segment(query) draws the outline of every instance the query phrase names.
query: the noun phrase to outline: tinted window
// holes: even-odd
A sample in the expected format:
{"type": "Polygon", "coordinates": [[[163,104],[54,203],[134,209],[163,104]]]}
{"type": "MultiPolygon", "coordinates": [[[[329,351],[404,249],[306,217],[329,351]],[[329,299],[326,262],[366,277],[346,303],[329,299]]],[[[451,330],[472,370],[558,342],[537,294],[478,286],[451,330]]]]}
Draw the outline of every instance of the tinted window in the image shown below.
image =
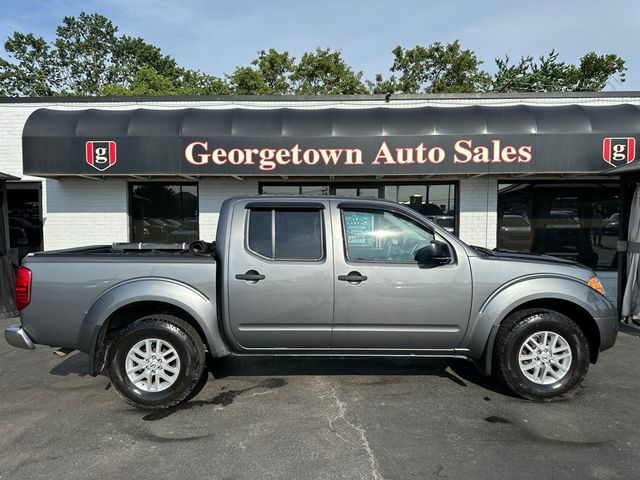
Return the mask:
{"type": "Polygon", "coordinates": [[[434,239],[433,234],[425,230],[420,226],[405,218],[390,212],[343,210],[343,226],[346,238],[347,256],[350,260],[414,262],[416,253],[421,248],[427,245],[434,239]]]}
{"type": "Polygon", "coordinates": [[[277,260],[320,260],[323,256],[323,230],[321,212],[317,210],[252,210],[250,214],[248,238],[249,249],[265,257],[277,260]],[[275,228],[272,228],[272,221],[275,221],[275,228]],[[272,244],[275,248],[275,253],[272,249],[272,244]]]}
{"type": "Polygon", "coordinates": [[[616,269],[617,263],[618,217],[619,213],[618,184],[611,182],[528,182],[526,183],[500,183],[498,198],[498,222],[497,243],[498,249],[545,254],[574,260],[596,269],[616,269]]]}
{"type": "Polygon", "coordinates": [[[276,211],[275,216],[275,259],[318,259],[322,257],[322,240],[320,211],[299,211],[276,211]]]}
{"type": "Polygon", "coordinates": [[[195,241],[199,239],[198,190],[197,184],[169,184],[155,183],[131,184],[130,204],[132,231],[131,238],[132,242],[154,242],[179,243],[195,241]]]}
{"type": "Polygon", "coordinates": [[[259,254],[272,259],[272,210],[254,210],[250,212],[249,227],[249,249],[259,254]]]}

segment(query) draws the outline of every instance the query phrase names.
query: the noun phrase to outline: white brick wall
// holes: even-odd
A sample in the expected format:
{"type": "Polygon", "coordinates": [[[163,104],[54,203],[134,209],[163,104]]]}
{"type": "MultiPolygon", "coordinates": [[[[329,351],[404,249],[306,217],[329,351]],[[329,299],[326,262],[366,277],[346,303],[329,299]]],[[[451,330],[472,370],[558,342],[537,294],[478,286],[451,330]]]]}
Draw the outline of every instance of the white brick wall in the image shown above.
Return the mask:
{"type": "Polygon", "coordinates": [[[235,195],[250,194],[258,194],[258,182],[250,180],[239,180],[201,179],[199,183],[199,216],[200,238],[207,241],[211,241],[215,240],[215,234],[217,226],[220,208],[223,201],[228,198],[235,195]]]}
{"type": "Polygon", "coordinates": [[[36,177],[24,176],[22,166],[22,130],[29,115],[35,110],[44,105],[30,104],[0,104],[0,172],[20,177],[24,180],[34,180],[36,177]]]}
{"type": "Polygon", "coordinates": [[[460,203],[459,207],[460,217],[460,238],[467,243],[488,248],[495,248],[497,239],[497,178],[486,176],[481,177],[464,179],[460,180],[460,203]]]}
{"type": "Polygon", "coordinates": [[[126,180],[105,180],[73,179],[55,180],[47,179],[43,186],[44,250],[67,248],[78,246],[128,241],[127,184],[126,180]]]}

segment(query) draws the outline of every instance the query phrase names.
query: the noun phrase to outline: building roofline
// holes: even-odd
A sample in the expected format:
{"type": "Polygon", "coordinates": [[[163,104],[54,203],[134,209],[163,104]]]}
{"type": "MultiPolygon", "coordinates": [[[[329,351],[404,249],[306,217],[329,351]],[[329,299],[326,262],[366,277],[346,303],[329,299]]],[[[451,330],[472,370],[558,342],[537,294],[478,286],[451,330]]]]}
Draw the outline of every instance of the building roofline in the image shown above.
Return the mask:
{"type": "MultiPolygon", "coordinates": [[[[363,94],[361,95],[187,95],[165,96],[62,96],[40,97],[0,97],[0,104],[61,103],[108,103],[141,102],[232,102],[344,102],[377,101],[386,102],[386,94],[363,94]]],[[[541,98],[560,99],[583,98],[617,98],[640,97],[640,91],[617,91],[613,92],[545,92],[481,93],[450,93],[428,94],[392,94],[389,98],[390,103],[402,101],[433,100],[514,99],[532,99],[541,98]]]]}

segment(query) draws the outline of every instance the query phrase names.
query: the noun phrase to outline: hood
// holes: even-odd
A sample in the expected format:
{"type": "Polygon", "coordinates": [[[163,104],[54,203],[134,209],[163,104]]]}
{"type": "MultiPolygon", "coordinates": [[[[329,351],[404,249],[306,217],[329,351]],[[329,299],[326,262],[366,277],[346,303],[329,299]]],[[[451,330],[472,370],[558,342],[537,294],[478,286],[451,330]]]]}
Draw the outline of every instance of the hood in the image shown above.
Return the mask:
{"type": "Polygon", "coordinates": [[[491,256],[496,258],[508,260],[519,260],[529,262],[534,262],[552,264],[561,264],[571,266],[575,266],[586,269],[588,268],[581,264],[574,261],[552,256],[529,253],[515,252],[491,250],[491,256]]]}

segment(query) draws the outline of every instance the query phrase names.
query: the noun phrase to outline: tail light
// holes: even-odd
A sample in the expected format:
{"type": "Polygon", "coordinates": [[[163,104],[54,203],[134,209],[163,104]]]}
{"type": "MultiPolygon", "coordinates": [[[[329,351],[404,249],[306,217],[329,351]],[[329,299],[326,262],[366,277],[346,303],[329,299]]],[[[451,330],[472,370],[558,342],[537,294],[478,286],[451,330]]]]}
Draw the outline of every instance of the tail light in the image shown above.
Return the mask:
{"type": "Polygon", "coordinates": [[[24,309],[29,305],[31,298],[31,294],[32,272],[28,268],[20,266],[16,273],[16,287],[15,291],[16,307],[19,311],[24,309]]]}

